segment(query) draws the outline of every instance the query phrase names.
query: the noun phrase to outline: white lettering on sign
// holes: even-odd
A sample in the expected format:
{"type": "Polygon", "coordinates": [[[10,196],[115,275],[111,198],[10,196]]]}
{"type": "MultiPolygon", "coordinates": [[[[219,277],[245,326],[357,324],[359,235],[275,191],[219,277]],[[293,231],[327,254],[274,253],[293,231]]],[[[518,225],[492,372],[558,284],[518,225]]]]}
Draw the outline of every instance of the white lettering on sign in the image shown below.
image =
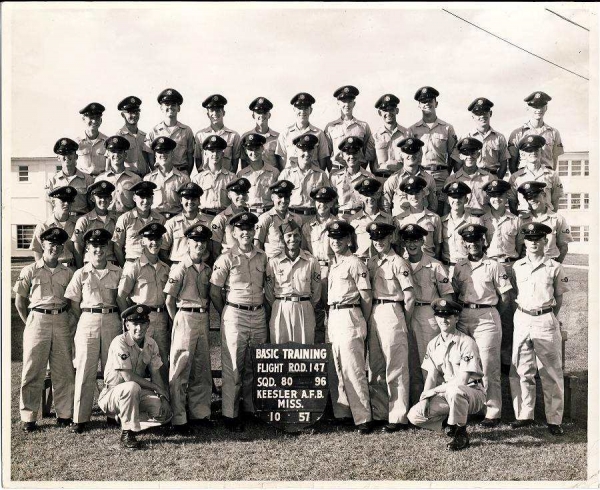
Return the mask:
{"type": "Polygon", "coordinates": [[[278,400],[277,408],[282,409],[294,409],[303,408],[303,405],[301,400],[297,399],[287,400],[288,399],[280,400],[282,399],[278,400]]]}
{"type": "Polygon", "coordinates": [[[268,373],[282,373],[283,371],[283,364],[281,363],[258,363],[257,366],[257,372],[268,373]]]}
{"type": "Polygon", "coordinates": [[[265,348],[263,349],[257,349],[256,352],[256,358],[259,359],[279,359],[279,350],[277,349],[273,349],[265,348]]]}
{"type": "Polygon", "coordinates": [[[283,358],[287,360],[310,360],[314,359],[325,360],[327,357],[327,349],[324,348],[320,349],[315,348],[295,349],[286,349],[282,349],[283,354],[283,358]]]}

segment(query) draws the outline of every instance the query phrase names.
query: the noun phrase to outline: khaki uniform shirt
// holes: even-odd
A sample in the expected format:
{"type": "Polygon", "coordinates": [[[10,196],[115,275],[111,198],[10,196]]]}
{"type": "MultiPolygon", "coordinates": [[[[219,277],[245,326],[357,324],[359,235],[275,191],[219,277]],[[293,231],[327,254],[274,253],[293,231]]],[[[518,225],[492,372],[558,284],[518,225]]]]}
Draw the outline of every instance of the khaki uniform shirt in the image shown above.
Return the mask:
{"type": "Polygon", "coordinates": [[[221,130],[216,131],[210,126],[197,132],[195,136],[195,150],[194,157],[202,159],[203,153],[203,143],[208,136],[216,135],[226,140],[227,146],[224,151],[222,162],[223,168],[231,172],[233,171],[233,165],[232,160],[237,159],[239,160],[241,151],[241,139],[238,133],[224,126],[221,130]]]}
{"type": "Polygon", "coordinates": [[[462,237],[459,233],[461,228],[468,224],[483,224],[481,217],[471,215],[466,209],[464,215],[460,218],[454,220],[450,213],[441,218],[442,224],[442,259],[451,262],[457,262],[461,259],[467,257],[468,253],[466,246],[462,237]]]}
{"type": "Polygon", "coordinates": [[[250,165],[238,171],[237,176],[239,178],[244,177],[250,182],[251,186],[248,192],[248,206],[254,208],[260,208],[272,205],[271,195],[269,186],[275,183],[278,179],[280,174],[276,167],[264,162],[263,168],[259,170],[253,170],[250,165]]]}
{"type": "Polygon", "coordinates": [[[115,190],[112,195],[113,199],[109,207],[109,209],[119,215],[134,208],[135,204],[133,200],[133,192],[129,189],[142,180],[141,177],[132,171],[126,170],[118,175],[110,169],[96,177],[95,182],[103,180],[110,182],[115,186],[115,190]]]}
{"type": "MultiPolygon", "coordinates": [[[[532,128],[529,122],[511,132],[508,142],[508,149],[511,154],[518,154],[519,151],[517,146],[520,140],[527,135],[538,135],[544,137],[546,143],[542,149],[542,153],[541,157],[543,165],[554,170],[555,168],[554,160],[564,153],[563,145],[559,131],[545,123],[541,128],[532,128]]],[[[519,163],[520,169],[525,164],[519,163]]]]}
{"type": "Polygon", "coordinates": [[[294,184],[294,188],[290,200],[290,207],[315,208],[314,200],[310,197],[310,193],[313,189],[324,186],[329,186],[329,179],[326,173],[317,166],[313,164],[307,169],[302,171],[298,165],[284,168],[279,177],[280,180],[288,180],[294,184]]]}
{"type": "Polygon", "coordinates": [[[458,295],[458,299],[464,303],[488,305],[497,305],[498,301],[498,293],[502,294],[512,289],[508,276],[502,264],[484,255],[480,261],[476,262],[472,262],[467,258],[458,261],[454,268],[452,280],[453,288],[458,295]]]}
{"type": "Polygon", "coordinates": [[[331,216],[325,221],[321,223],[316,216],[313,217],[302,226],[302,232],[305,242],[307,245],[307,250],[319,260],[332,262],[334,254],[330,247],[327,231],[327,226],[338,218],[331,216]]]}
{"type": "Polygon", "coordinates": [[[75,138],[80,148],[77,150],[78,158],[76,167],[84,173],[91,175],[98,175],[106,170],[105,142],[108,138],[107,136],[100,132],[95,140],[90,140],[88,136],[80,137],[75,138]]]}
{"type": "Polygon", "coordinates": [[[126,151],[125,166],[126,169],[142,177],[149,173],[150,169],[144,154],[152,154],[152,149],[148,146],[146,133],[138,129],[137,135],[132,134],[125,126],[117,131],[117,134],[127,139],[130,144],[130,148],[126,151]]]}
{"type": "Polygon", "coordinates": [[[286,297],[290,296],[305,297],[310,297],[313,305],[316,305],[321,296],[321,279],[320,266],[317,259],[309,253],[301,249],[297,258],[292,261],[285,253],[285,252],[269,259],[267,263],[265,285],[265,293],[267,300],[271,303],[275,302],[276,297],[286,297]]]}
{"type": "Polygon", "coordinates": [[[363,140],[364,145],[361,153],[365,161],[372,161],[375,157],[374,142],[370,127],[365,121],[361,121],[353,117],[350,121],[345,121],[341,117],[325,125],[324,132],[327,138],[332,159],[332,163],[336,163],[340,166],[344,167],[346,166],[338,146],[344,138],[352,136],[359,137],[363,140]]]}
{"type": "Polygon", "coordinates": [[[411,267],[415,289],[415,301],[429,303],[435,299],[449,294],[453,294],[454,290],[449,279],[446,271],[441,262],[423,253],[422,260],[415,264],[409,263],[411,267]]]}
{"type": "Polygon", "coordinates": [[[513,188],[509,192],[509,199],[513,202],[518,202],[517,207],[519,211],[528,211],[529,208],[526,200],[522,194],[517,191],[518,187],[525,182],[536,181],[545,183],[546,187],[543,190],[546,197],[546,202],[549,208],[554,210],[552,198],[558,199],[563,196],[563,185],[557,172],[546,167],[542,166],[538,169],[533,169],[526,167],[521,168],[510,176],[509,182],[513,188]]]}
{"type": "Polygon", "coordinates": [[[489,211],[489,198],[487,194],[483,189],[486,184],[498,178],[485,170],[478,169],[474,174],[468,175],[463,168],[452,174],[446,179],[445,185],[458,181],[462,182],[469,186],[471,190],[471,193],[467,195],[467,200],[464,207],[474,210],[485,212],[489,211]]]}
{"type": "Polygon", "coordinates": [[[43,259],[28,265],[22,269],[16,282],[13,288],[13,292],[29,299],[29,308],[57,309],[67,305],[64,293],[73,275],[72,270],[59,263],[55,269],[51,270],[45,263],[43,259]]]}
{"type": "Polygon", "coordinates": [[[146,225],[152,222],[156,222],[161,224],[165,224],[165,217],[154,210],[151,210],[149,217],[145,219],[139,216],[137,209],[132,209],[119,217],[117,221],[112,239],[119,247],[124,248],[126,259],[135,259],[141,256],[143,251],[141,241],[141,237],[138,236],[138,232],[146,225]]]}
{"type": "Polygon", "coordinates": [[[515,262],[513,269],[517,294],[516,301],[520,307],[530,310],[540,309],[556,305],[556,296],[561,295],[570,290],[569,281],[561,264],[545,256],[542,261],[536,265],[532,264],[527,256],[515,262]]]}
{"type": "Polygon", "coordinates": [[[250,254],[249,259],[237,246],[218,257],[214,265],[210,283],[220,288],[224,288],[228,291],[227,300],[235,304],[252,305],[256,306],[264,303],[263,287],[267,262],[267,256],[263,251],[255,247],[250,254]]]}
{"type": "Polygon", "coordinates": [[[233,210],[232,206],[228,206],[225,210],[218,214],[212,221],[210,227],[213,234],[211,239],[214,241],[221,244],[221,254],[229,250],[237,244],[237,242],[233,236],[233,226],[229,224],[229,219],[243,210],[235,211],[233,210]]]}
{"type": "Polygon", "coordinates": [[[519,232],[522,223],[518,217],[506,210],[504,215],[500,218],[496,218],[489,212],[482,216],[483,225],[487,228],[486,240],[489,245],[486,254],[488,257],[497,258],[518,258],[518,253],[517,248],[522,242],[519,232]]]}
{"type": "Polygon", "coordinates": [[[299,129],[295,123],[283,131],[278,138],[275,154],[281,157],[284,161],[283,168],[290,166],[297,165],[296,147],[293,143],[294,138],[307,133],[314,134],[319,140],[316,149],[317,154],[316,158],[320,160],[331,155],[329,144],[324,132],[311,124],[304,129],[299,129]]]}
{"type": "MultiPolygon", "coordinates": [[[[477,165],[481,168],[497,172],[500,167],[500,162],[506,161],[510,159],[510,155],[505,137],[500,133],[490,127],[487,132],[483,134],[476,130],[471,131],[467,136],[479,140],[483,145],[480,160],[477,165]]],[[[459,159],[457,150],[455,150],[455,159],[459,159]]]]}
{"type": "Polygon", "coordinates": [[[449,383],[460,373],[469,372],[471,375],[468,382],[479,380],[483,378],[483,370],[478,348],[475,340],[463,333],[457,330],[455,334],[450,336],[444,341],[440,333],[430,341],[421,367],[428,372],[435,372],[443,375],[444,382],[449,383]]]}
{"type": "Polygon", "coordinates": [[[169,273],[169,267],[163,262],[159,260],[156,264],[152,265],[148,260],[146,255],[143,254],[133,262],[129,262],[125,264],[118,289],[119,296],[130,298],[133,303],[138,304],[144,304],[151,307],[160,307],[165,305],[165,296],[163,291],[168,279],[169,273]]]}
{"type": "Polygon", "coordinates": [[[451,155],[457,143],[457,139],[456,134],[452,125],[445,122],[438,118],[430,129],[423,119],[411,126],[409,130],[413,135],[423,141],[424,145],[422,149],[423,155],[422,166],[426,168],[433,165],[448,166],[448,159],[451,155]]]}
{"type": "Polygon", "coordinates": [[[175,126],[169,128],[163,120],[147,134],[145,142],[147,146],[151,148],[151,143],[157,138],[161,136],[165,136],[174,140],[178,144],[173,152],[173,157],[172,161],[175,168],[189,168],[193,163],[188,161],[188,154],[194,152],[194,136],[190,127],[177,121],[175,126]]]}
{"type": "Polygon", "coordinates": [[[360,168],[358,172],[352,175],[349,174],[346,169],[343,169],[332,172],[330,179],[331,180],[331,184],[336,190],[338,194],[338,203],[341,211],[346,211],[352,209],[360,208],[362,205],[362,200],[359,192],[353,187],[366,178],[374,178],[372,174],[364,169],[360,168]]]}
{"type": "Polygon", "coordinates": [[[76,270],[65,292],[65,298],[69,299],[79,304],[80,308],[98,308],[117,307],[117,291],[122,272],[121,268],[108,262],[105,269],[101,270],[96,269],[92,264],[87,263],[83,268],[76,270]]]}
{"type": "Polygon", "coordinates": [[[405,178],[418,176],[424,179],[427,183],[425,190],[425,207],[433,211],[437,210],[437,198],[434,178],[427,172],[420,167],[419,170],[413,175],[404,170],[400,170],[389,177],[383,186],[383,191],[382,206],[385,211],[395,216],[399,215],[408,206],[407,199],[407,194],[400,190],[399,186],[405,178]]]}
{"type": "Polygon", "coordinates": [[[529,213],[521,217],[521,224],[524,225],[533,222],[543,223],[551,229],[551,233],[546,236],[548,241],[545,248],[545,254],[547,257],[555,259],[560,255],[559,246],[566,245],[573,241],[568,224],[563,216],[548,210],[545,214],[534,217],[531,213],[529,213]]]}
{"type": "Polygon", "coordinates": [[[66,176],[61,170],[54,174],[48,181],[45,188],[46,194],[59,187],[67,186],[71,186],[75,188],[77,192],[76,197],[72,205],[71,210],[79,214],[84,214],[88,212],[89,208],[87,197],[87,189],[94,181],[94,177],[85,173],[78,169],[73,176],[66,176]]]}
{"type": "MultiPolygon", "coordinates": [[[[269,128],[268,133],[260,133],[255,129],[247,131],[241,135],[241,141],[246,136],[252,133],[260,134],[267,140],[263,146],[263,161],[268,165],[276,169],[277,169],[277,164],[275,155],[279,133],[269,128]]],[[[243,147],[241,150],[241,159],[245,162],[245,166],[250,164],[245,151],[243,147]]],[[[239,172],[237,176],[241,176],[239,172]]]]}
{"type": "MultiPolygon", "coordinates": [[[[73,234],[71,238],[74,244],[85,248],[83,238],[86,232],[97,229],[104,229],[112,233],[114,233],[116,229],[117,217],[115,213],[110,210],[103,220],[94,209],[85,215],[80,217],[77,221],[73,234]]],[[[116,257],[114,253],[114,246],[112,242],[108,242],[106,252],[107,260],[111,261],[115,261],[116,257]]],[[[84,259],[84,262],[88,262],[89,260],[86,252],[84,259]]]]}
{"type": "Polygon", "coordinates": [[[143,180],[152,182],[158,186],[154,191],[153,208],[158,212],[177,213],[182,211],[181,199],[177,191],[182,185],[190,182],[189,176],[185,173],[173,168],[169,173],[165,175],[158,169],[145,176],[143,180]]]}
{"type": "Polygon", "coordinates": [[[203,194],[200,198],[200,207],[211,209],[225,209],[230,203],[227,193],[226,186],[236,178],[235,174],[223,168],[214,173],[207,168],[193,176],[193,181],[203,189],[203,194]]]}
{"type": "MultiPolygon", "coordinates": [[[[189,239],[184,235],[185,230],[193,225],[200,223],[209,228],[211,223],[212,217],[199,212],[194,219],[187,219],[183,214],[179,214],[166,221],[164,225],[167,231],[163,235],[161,249],[169,251],[169,260],[176,262],[183,260],[188,254],[188,243],[189,239]]],[[[209,254],[207,249],[206,258],[209,254]]]]}
{"type": "Polygon", "coordinates": [[[273,257],[283,252],[285,247],[281,233],[279,228],[281,224],[295,220],[298,225],[302,226],[302,221],[301,217],[294,215],[289,211],[286,217],[282,219],[277,213],[275,209],[271,209],[260,216],[257,223],[255,239],[259,241],[264,246],[264,250],[268,257],[273,257]]]}
{"type": "MultiPolygon", "coordinates": [[[[368,233],[367,230],[368,225],[373,222],[393,224],[393,218],[387,213],[381,211],[374,215],[368,215],[364,209],[349,217],[348,222],[350,224],[355,228],[355,234],[357,249],[355,253],[359,258],[367,258],[375,256],[377,253],[373,247],[372,242],[368,233]]],[[[393,242],[397,242],[397,237],[395,233],[393,237],[393,242]]]]}
{"type": "Polygon", "coordinates": [[[361,297],[359,291],[365,291],[372,290],[367,267],[359,258],[348,252],[347,255],[338,257],[338,261],[334,260],[330,265],[328,284],[328,305],[338,304],[359,305],[361,297]]]}
{"type": "Polygon", "coordinates": [[[417,224],[429,232],[424,238],[424,243],[422,249],[424,253],[432,257],[436,257],[436,250],[435,245],[442,241],[442,225],[440,217],[435,213],[426,209],[417,213],[411,213],[409,209],[404,211],[394,218],[394,223],[399,230],[403,225],[413,224],[417,224]]]}
{"type": "Polygon", "coordinates": [[[391,249],[386,255],[382,256],[378,254],[370,258],[368,262],[368,269],[372,286],[373,296],[374,299],[385,299],[397,301],[404,301],[404,291],[414,287],[412,275],[410,271],[410,267],[405,260],[391,249]]]}
{"type": "Polygon", "coordinates": [[[187,307],[198,307],[207,308],[209,304],[209,284],[212,271],[210,267],[203,262],[199,264],[194,264],[187,253],[180,263],[174,265],[169,272],[169,277],[164,289],[164,293],[172,296],[176,299],[178,308],[187,307]]]}
{"type": "Polygon", "coordinates": [[[59,258],[59,262],[68,262],[74,260],[74,251],[72,238],[77,220],[76,216],[70,215],[65,222],[59,222],[53,215],[44,223],[36,225],[29,249],[42,255],[43,251],[42,241],[40,237],[43,232],[50,228],[55,227],[61,228],[67,232],[69,239],[65,242],[62,253],[59,258]]]}
{"type": "Polygon", "coordinates": [[[374,149],[376,159],[373,166],[373,170],[385,170],[398,171],[402,166],[402,152],[396,145],[401,140],[412,136],[410,130],[398,124],[391,133],[384,125],[373,132],[374,149]]]}

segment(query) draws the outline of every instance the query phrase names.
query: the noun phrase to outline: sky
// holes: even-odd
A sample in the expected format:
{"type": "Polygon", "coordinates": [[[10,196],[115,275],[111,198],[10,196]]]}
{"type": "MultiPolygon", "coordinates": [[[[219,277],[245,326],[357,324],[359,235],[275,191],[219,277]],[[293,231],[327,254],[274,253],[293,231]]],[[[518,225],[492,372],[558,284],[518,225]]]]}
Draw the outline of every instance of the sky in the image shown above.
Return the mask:
{"type": "MultiPolygon", "coordinates": [[[[341,85],[352,84],[360,90],[354,115],[376,128],[381,124],[373,103],[388,91],[400,97],[398,122],[407,127],[421,119],[414,95],[419,86],[430,85],[440,91],[438,117],[454,125],[458,136],[466,134],[474,125],[467,107],[474,98],[486,97],[495,103],[491,126],[506,135],[528,119],[524,97],[539,89],[552,96],[545,122],[560,130],[566,151],[589,150],[589,90],[592,82],[573,75],[505,43],[443,11],[442,7],[540,56],[590,79],[590,33],[546,11],[543,4],[499,4],[476,9],[466,4],[414,4],[401,8],[391,4],[307,4],[287,6],[275,3],[253,5],[241,4],[50,4],[3,4],[4,75],[11,78],[7,100],[11,120],[3,126],[12,157],[51,156],[55,140],[65,136],[73,138],[84,133],[79,110],[92,101],[107,106],[101,131],[110,136],[124,124],[116,107],[125,96],[136,95],[143,100],[139,127],[147,132],[162,119],[156,97],[161,90],[172,86],[185,97],[179,119],[195,132],[209,125],[202,101],[215,92],[227,97],[225,125],[241,133],[254,127],[248,105],[256,96],[268,97],[274,105],[271,127],[279,132],[294,122],[290,99],[301,90],[311,93],[316,99],[311,122],[321,128],[340,115],[333,93],[341,85]]],[[[548,8],[590,29],[596,22],[595,6],[581,4],[546,4],[548,8]]]]}

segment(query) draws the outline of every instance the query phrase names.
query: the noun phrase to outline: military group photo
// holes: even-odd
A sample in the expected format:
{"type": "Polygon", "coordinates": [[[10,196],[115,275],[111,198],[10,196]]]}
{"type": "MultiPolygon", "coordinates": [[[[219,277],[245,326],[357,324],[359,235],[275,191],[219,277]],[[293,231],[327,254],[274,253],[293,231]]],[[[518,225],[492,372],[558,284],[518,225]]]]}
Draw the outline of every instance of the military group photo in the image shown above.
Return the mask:
{"type": "MultiPolygon", "coordinates": [[[[264,346],[328,347],[325,407],[297,437],[335,437],[339,432],[362,438],[407,441],[437,432],[430,446],[433,453],[469,453],[515,436],[541,437],[540,445],[556,450],[575,427],[563,421],[571,412],[571,383],[565,377],[567,328],[563,302],[582,286],[564,263],[574,239],[562,203],[572,191],[558,165],[564,149],[560,115],[552,111],[557,98],[540,79],[524,84],[512,96],[520,102],[520,124],[504,134],[494,129],[494,113],[505,109],[474,82],[459,95],[435,84],[410,87],[394,82],[374,100],[366,99],[358,83],[329,87],[329,93],[290,92],[275,83],[243,102],[254,127],[229,127],[232,108],[226,91],[190,95],[174,83],[151,95],[133,90],[113,101],[100,91],[91,91],[78,113],[64,115],[81,126],[78,135],[53,127],[56,171],[49,173],[43,191],[50,218],[36,225],[28,246],[31,262],[12,263],[13,343],[23,341],[18,391],[18,429],[26,442],[54,430],[75,445],[101,436],[122,459],[138,453],[147,457],[174,439],[199,448],[214,435],[232,441],[252,440],[256,430],[289,438],[261,419],[256,403],[255,349],[264,346]],[[460,95],[471,129],[454,127],[443,103],[460,95]],[[327,96],[338,108],[320,128],[312,121],[314,107],[327,96]],[[206,128],[191,128],[185,121],[190,113],[204,113],[206,128]],[[407,121],[402,112],[408,105],[421,112],[418,121],[407,121]],[[151,121],[142,115],[150,106],[160,110],[162,120],[151,121]],[[271,117],[287,113],[287,124],[272,128],[271,117]],[[121,117],[121,127],[106,127],[105,117],[121,117]],[[289,100],[287,108],[273,102],[275,91],[289,100]],[[360,119],[367,112],[377,126],[360,119]]],[[[53,97],[68,99],[58,89],[53,97]]]]}

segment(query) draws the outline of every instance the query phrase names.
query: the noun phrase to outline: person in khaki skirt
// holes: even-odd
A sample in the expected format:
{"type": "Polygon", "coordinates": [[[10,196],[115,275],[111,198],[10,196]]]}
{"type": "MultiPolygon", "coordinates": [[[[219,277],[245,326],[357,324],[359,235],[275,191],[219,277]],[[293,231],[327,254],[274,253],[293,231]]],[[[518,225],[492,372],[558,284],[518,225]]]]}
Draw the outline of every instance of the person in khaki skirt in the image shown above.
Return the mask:
{"type": "Polygon", "coordinates": [[[295,220],[279,225],[285,246],[284,252],[270,259],[267,265],[265,283],[265,292],[266,298],[272,306],[272,312],[269,324],[271,342],[277,344],[288,342],[297,342],[305,344],[313,344],[315,339],[315,306],[321,298],[321,279],[320,266],[318,260],[308,252],[300,249],[302,238],[300,225],[295,220]]]}
{"type": "Polygon", "coordinates": [[[74,365],[76,370],[74,398],[74,412],[72,432],[81,433],[86,429],[91,417],[93,402],[96,389],[97,366],[100,359],[102,372],[106,365],[110,343],[122,331],[119,316],[119,309],[125,309],[126,303],[117,297],[117,290],[123,269],[107,261],[107,249],[112,237],[111,233],[105,229],[94,229],[88,231],[83,237],[89,262],[82,268],[76,271],[65,292],[65,298],[69,299],[75,316],[79,318],[75,338],[75,354],[74,365]]]}
{"type": "Polygon", "coordinates": [[[171,343],[169,373],[169,387],[174,415],[172,423],[175,432],[188,433],[191,426],[210,426],[212,377],[211,373],[209,335],[209,282],[212,269],[202,260],[212,235],[208,227],[200,223],[196,223],[186,229],[184,234],[187,239],[188,252],[181,262],[173,266],[164,289],[167,309],[173,323],[171,343]],[[189,423],[186,408],[190,418],[189,423]]]}
{"type": "Polygon", "coordinates": [[[383,432],[393,432],[408,428],[407,414],[409,407],[409,380],[407,324],[412,314],[414,302],[414,288],[409,264],[391,248],[396,227],[392,224],[377,222],[373,222],[366,227],[376,254],[368,260],[368,267],[373,293],[373,306],[369,322],[368,346],[369,352],[369,385],[373,417],[377,421],[387,422],[382,427],[383,432]]]}

